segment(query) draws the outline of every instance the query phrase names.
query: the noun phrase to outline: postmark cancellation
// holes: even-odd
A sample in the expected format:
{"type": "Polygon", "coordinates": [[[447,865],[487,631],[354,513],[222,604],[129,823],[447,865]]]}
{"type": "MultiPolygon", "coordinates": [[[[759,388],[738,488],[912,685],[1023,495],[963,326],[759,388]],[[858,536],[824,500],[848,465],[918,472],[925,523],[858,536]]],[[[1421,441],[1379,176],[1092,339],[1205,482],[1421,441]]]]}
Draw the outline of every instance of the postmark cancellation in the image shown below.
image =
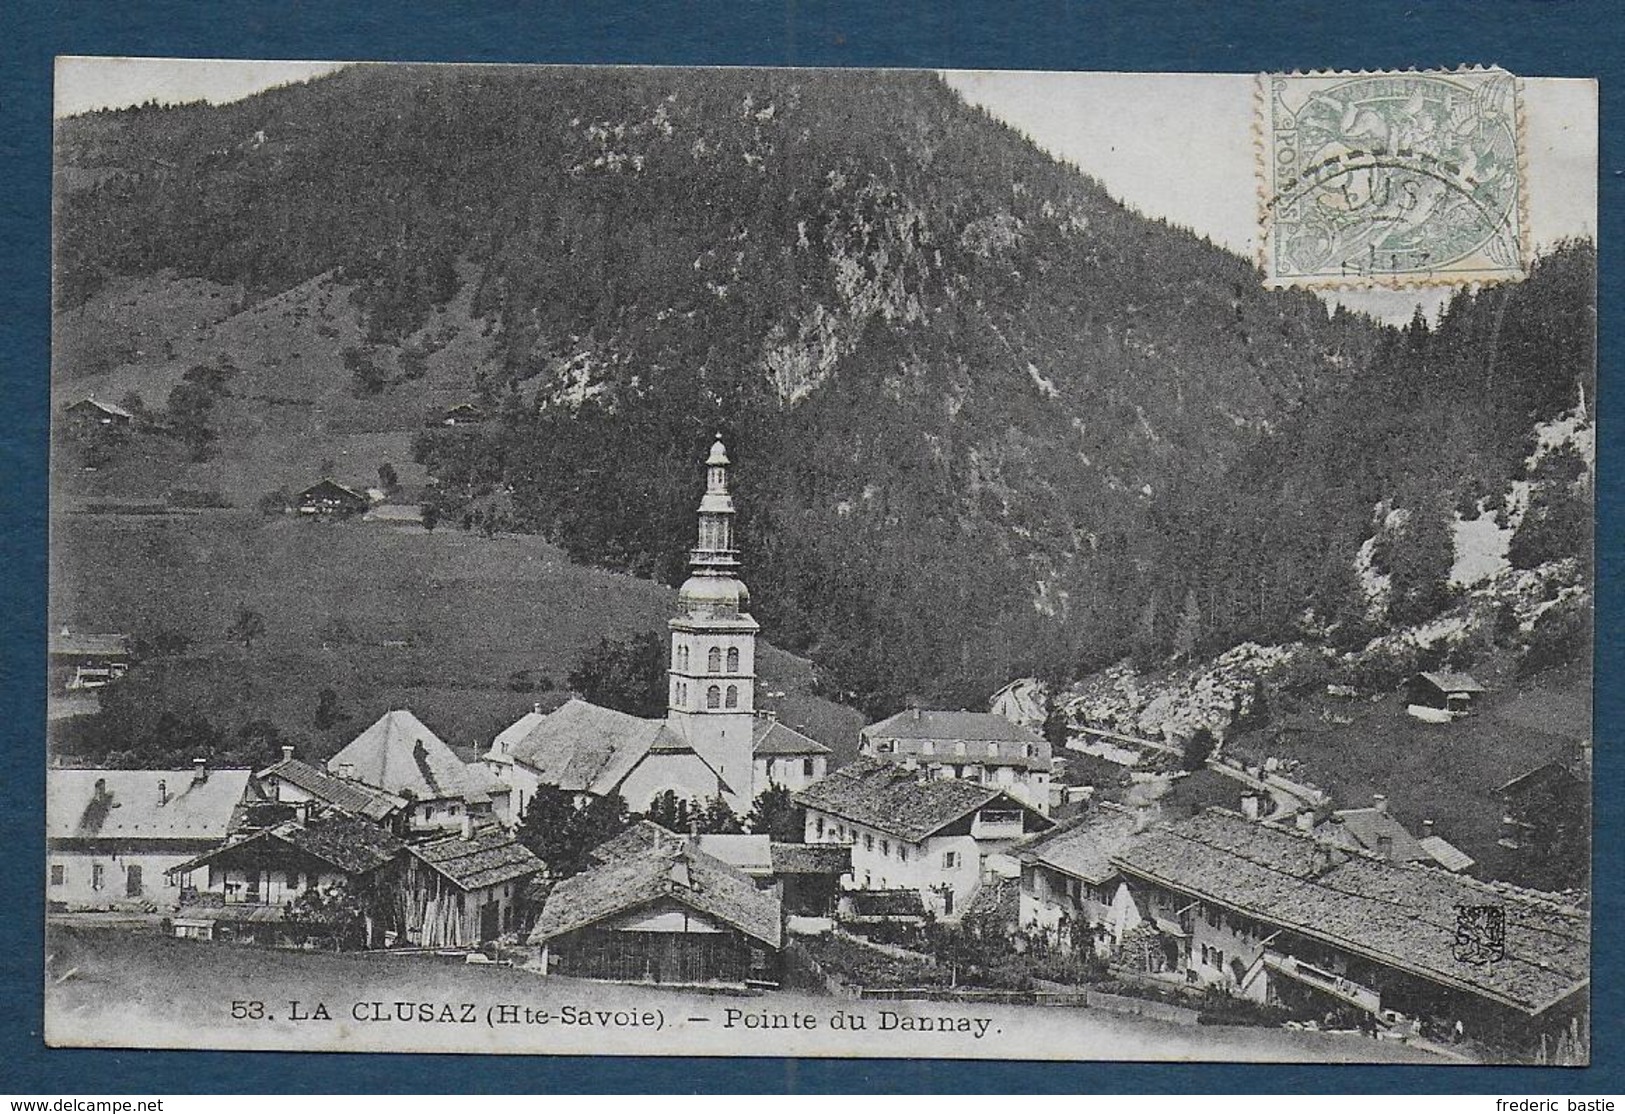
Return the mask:
{"type": "Polygon", "coordinates": [[[1478,68],[1455,71],[1261,75],[1258,86],[1256,127],[1259,200],[1259,263],[1269,286],[1390,287],[1394,288],[1490,283],[1523,279],[1528,256],[1527,191],[1517,78],[1502,69],[1478,68]]]}

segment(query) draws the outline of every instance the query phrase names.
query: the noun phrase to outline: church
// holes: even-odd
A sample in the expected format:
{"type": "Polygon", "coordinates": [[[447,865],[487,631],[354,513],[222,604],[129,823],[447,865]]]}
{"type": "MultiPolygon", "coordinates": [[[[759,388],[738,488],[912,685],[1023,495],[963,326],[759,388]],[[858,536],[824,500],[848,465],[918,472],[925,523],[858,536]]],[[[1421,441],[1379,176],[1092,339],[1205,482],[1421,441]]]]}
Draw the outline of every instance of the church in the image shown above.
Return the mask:
{"type": "Polygon", "coordinates": [[[532,710],[498,735],[483,760],[511,789],[511,814],[517,819],[541,785],[555,785],[584,799],[618,792],[632,811],[644,811],[655,798],[670,790],[681,800],[720,798],[742,816],[759,794],[776,784],[797,791],[826,774],[830,749],[756,709],[756,621],[752,618],[735,542],[735,506],[727,484],[730,461],[719,434],[707,457],[705,490],[698,508],[698,537],[670,628],[667,709],[664,719],[644,719],[575,698],[549,713],[532,710]]]}

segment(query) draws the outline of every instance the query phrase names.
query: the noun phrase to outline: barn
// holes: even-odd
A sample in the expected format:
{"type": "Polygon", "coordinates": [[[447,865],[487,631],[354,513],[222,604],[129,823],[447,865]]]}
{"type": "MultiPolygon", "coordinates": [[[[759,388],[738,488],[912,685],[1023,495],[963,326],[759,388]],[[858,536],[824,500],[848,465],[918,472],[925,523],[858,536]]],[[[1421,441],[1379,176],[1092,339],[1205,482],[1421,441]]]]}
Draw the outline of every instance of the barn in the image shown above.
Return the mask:
{"type": "Polygon", "coordinates": [[[680,840],[614,858],[560,883],[549,896],[529,941],[542,947],[543,965],[549,973],[625,982],[712,986],[776,986],[781,978],[782,910],[777,889],[760,890],[750,876],[680,840]]]}
{"type": "Polygon", "coordinates": [[[406,939],[417,946],[436,948],[474,947],[520,927],[522,900],[528,882],[544,869],[544,863],[503,828],[494,825],[475,830],[467,819],[462,833],[407,846],[400,892],[406,939]]]}

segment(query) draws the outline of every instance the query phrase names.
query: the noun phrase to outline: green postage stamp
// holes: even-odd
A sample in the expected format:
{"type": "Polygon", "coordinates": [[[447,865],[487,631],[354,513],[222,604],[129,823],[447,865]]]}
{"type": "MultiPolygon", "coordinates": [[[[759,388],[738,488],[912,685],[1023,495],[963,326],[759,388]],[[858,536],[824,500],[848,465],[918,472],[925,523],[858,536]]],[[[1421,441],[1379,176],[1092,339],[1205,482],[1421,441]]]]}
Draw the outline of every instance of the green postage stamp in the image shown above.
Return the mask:
{"type": "Polygon", "coordinates": [[[1525,277],[1527,192],[1517,78],[1501,69],[1474,69],[1456,71],[1264,75],[1259,78],[1257,132],[1260,266],[1273,286],[1400,287],[1508,281],[1525,277]]]}

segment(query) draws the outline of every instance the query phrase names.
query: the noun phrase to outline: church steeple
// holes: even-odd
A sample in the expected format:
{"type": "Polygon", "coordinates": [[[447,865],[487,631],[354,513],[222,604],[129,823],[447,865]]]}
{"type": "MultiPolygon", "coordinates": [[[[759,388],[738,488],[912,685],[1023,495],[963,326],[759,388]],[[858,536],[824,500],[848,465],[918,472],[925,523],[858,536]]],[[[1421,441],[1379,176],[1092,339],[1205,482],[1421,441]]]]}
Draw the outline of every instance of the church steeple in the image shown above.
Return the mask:
{"type": "Polygon", "coordinates": [[[730,462],[719,432],[712,446],[706,462],[706,488],[698,509],[699,528],[697,546],[691,552],[691,567],[701,573],[713,570],[733,570],[739,567],[737,551],[734,545],[734,504],[728,488],[727,473],[730,462]]]}
{"type": "Polygon", "coordinates": [[[729,804],[737,810],[750,807],[752,799],[756,620],[749,614],[750,594],[737,574],[740,566],[734,524],[735,508],[728,486],[729,457],[719,434],[706,460],[706,486],[698,507],[698,541],[690,556],[691,574],[679,591],[678,614],[669,623],[672,632],[667,721],[720,773],[731,790],[729,804]]]}

